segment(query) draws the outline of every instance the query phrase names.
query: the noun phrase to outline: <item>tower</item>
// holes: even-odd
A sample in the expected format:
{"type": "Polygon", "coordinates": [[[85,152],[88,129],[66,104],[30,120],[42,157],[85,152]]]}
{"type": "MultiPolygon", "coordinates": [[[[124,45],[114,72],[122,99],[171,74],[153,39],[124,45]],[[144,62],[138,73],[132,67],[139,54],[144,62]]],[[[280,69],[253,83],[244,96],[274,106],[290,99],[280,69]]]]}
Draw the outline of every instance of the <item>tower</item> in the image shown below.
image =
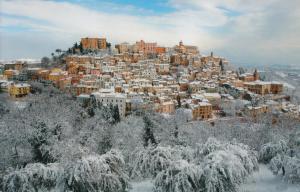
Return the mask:
{"type": "Polygon", "coordinates": [[[183,44],[182,39],[179,43],[179,45],[180,47],[184,45],[183,44]]]}
{"type": "Polygon", "coordinates": [[[259,79],[259,74],[256,68],[253,75],[254,77],[254,81],[260,80],[259,79]]]}

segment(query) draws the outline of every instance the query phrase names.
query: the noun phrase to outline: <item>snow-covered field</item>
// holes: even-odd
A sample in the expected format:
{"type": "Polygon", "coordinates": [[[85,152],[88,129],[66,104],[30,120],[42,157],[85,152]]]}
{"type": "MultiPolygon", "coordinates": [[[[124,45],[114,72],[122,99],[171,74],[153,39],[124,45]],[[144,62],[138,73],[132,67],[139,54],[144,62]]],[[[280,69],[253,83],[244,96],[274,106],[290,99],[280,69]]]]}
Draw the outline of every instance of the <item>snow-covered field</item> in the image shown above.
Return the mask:
{"type": "MultiPolygon", "coordinates": [[[[240,192],[300,192],[300,185],[290,184],[287,183],[281,180],[282,179],[278,176],[273,175],[271,171],[264,165],[260,165],[260,167],[259,172],[255,172],[248,180],[247,183],[243,184],[240,188],[240,192]]],[[[152,192],[153,184],[151,180],[145,180],[147,181],[137,182],[132,182],[132,188],[129,192],[152,192]]]]}
{"type": "Polygon", "coordinates": [[[240,189],[240,192],[300,192],[300,185],[297,185],[289,184],[281,180],[280,176],[273,175],[271,171],[264,165],[260,165],[260,169],[259,172],[255,172],[248,180],[248,182],[242,185],[240,189]]]}
{"type": "Polygon", "coordinates": [[[153,184],[151,180],[147,180],[145,181],[137,182],[133,182],[131,183],[132,187],[133,188],[129,191],[131,192],[152,192],[153,184]]]}

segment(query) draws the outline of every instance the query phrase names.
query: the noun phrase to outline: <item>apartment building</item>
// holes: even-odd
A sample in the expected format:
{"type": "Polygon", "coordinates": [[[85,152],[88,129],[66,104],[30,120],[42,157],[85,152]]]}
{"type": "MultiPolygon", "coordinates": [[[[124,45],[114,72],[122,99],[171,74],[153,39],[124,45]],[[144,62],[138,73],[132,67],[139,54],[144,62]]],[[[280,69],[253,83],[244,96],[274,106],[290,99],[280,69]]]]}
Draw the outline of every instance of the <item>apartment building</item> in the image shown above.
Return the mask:
{"type": "Polygon", "coordinates": [[[192,114],[192,119],[195,120],[201,119],[205,120],[206,119],[212,118],[212,105],[210,103],[204,102],[200,102],[196,104],[190,104],[190,107],[192,111],[191,110],[192,114]]]}
{"type": "Polygon", "coordinates": [[[126,96],[125,94],[112,92],[112,90],[107,90],[103,89],[97,92],[92,93],[92,97],[93,95],[95,97],[97,101],[101,102],[104,106],[109,106],[111,103],[113,106],[117,105],[119,109],[119,113],[121,117],[125,117],[126,113],[126,96]]]}
{"type": "Polygon", "coordinates": [[[10,96],[17,97],[22,97],[28,95],[30,92],[30,88],[31,86],[29,84],[25,83],[21,83],[19,84],[12,84],[9,89],[9,92],[10,96]]]}
{"type": "Polygon", "coordinates": [[[276,82],[268,82],[260,81],[257,81],[253,82],[248,82],[244,83],[245,88],[246,88],[250,91],[257,94],[262,95],[271,94],[277,94],[282,92],[283,88],[283,84],[276,82]]]}
{"type": "Polygon", "coordinates": [[[142,52],[146,54],[155,53],[156,51],[157,43],[149,43],[142,40],[137,42],[136,42],[135,46],[137,51],[140,52],[142,52]]]}

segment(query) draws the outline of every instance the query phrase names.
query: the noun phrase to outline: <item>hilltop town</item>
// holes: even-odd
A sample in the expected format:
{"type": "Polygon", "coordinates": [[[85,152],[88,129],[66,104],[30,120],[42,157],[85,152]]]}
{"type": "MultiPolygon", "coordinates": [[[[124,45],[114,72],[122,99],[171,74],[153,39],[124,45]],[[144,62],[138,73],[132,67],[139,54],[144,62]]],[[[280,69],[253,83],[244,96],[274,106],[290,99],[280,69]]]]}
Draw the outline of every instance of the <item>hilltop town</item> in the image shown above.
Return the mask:
{"type": "Polygon", "coordinates": [[[0,63],[0,76],[1,90],[8,93],[12,98],[29,97],[33,89],[31,82],[39,82],[45,84],[52,84],[60,90],[77,98],[79,102],[87,102],[94,99],[103,104],[117,106],[121,118],[138,111],[154,111],[159,113],[172,115],[180,107],[189,118],[186,120],[204,120],[209,121],[228,116],[233,113],[241,118],[245,116],[256,118],[263,114],[272,111],[273,115],[284,114],[299,120],[299,106],[290,103],[290,96],[285,93],[285,88],[282,83],[273,81],[264,81],[263,75],[256,69],[247,72],[241,68],[235,70],[227,59],[216,55],[212,52],[209,56],[202,55],[196,46],[188,45],[181,41],[173,47],[163,47],[154,42],[138,41],[134,44],[122,43],[113,46],[104,38],[88,38],[81,38],[80,44],[76,43],[66,51],[56,50],[56,54],[52,54],[56,64],[50,65],[50,58],[43,58],[41,63],[31,65],[25,62],[0,63]]]}

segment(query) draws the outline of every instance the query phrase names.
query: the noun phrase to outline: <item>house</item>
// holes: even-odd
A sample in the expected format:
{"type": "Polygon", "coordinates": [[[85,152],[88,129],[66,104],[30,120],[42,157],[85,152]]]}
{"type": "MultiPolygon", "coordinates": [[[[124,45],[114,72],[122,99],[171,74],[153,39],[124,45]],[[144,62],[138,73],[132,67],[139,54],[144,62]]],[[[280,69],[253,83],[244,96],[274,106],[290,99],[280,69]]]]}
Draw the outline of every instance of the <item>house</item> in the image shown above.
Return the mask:
{"type": "Polygon", "coordinates": [[[192,111],[192,119],[194,120],[201,119],[205,120],[206,119],[212,118],[212,105],[210,103],[204,102],[200,102],[195,104],[190,104],[190,107],[192,111]]]}
{"type": "Polygon", "coordinates": [[[156,109],[156,112],[168,114],[173,114],[175,111],[175,105],[173,101],[162,101],[164,102],[159,103],[156,109]]]}
{"type": "Polygon", "coordinates": [[[102,89],[101,91],[95,92],[91,94],[94,98],[105,106],[109,106],[111,103],[113,106],[117,105],[119,109],[120,118],[121,117],[125,117],[126,113],[126,98],[127,98],[125,94],[112,92],[112,90],[102,89]]]}
{"type": "Polygon", "coordinates": [[[19,84],[12,84],[9,89],[9,92],[10,96],[16,97],[20,97],[28,95],[30,92],[30,88],[31,86],[29,84],[25,83],[21,83],[19,84]]]}
{"type": "Polygon", "coordinates": [[[248,115],[254,118],[257,118],[259,115],[267,113],[269,110],[268,106],[266,105],[262,105],[260,106],[255,106],[257,107],[250,106],[246,107],[245,111],[246,115],[248,115]]]}

